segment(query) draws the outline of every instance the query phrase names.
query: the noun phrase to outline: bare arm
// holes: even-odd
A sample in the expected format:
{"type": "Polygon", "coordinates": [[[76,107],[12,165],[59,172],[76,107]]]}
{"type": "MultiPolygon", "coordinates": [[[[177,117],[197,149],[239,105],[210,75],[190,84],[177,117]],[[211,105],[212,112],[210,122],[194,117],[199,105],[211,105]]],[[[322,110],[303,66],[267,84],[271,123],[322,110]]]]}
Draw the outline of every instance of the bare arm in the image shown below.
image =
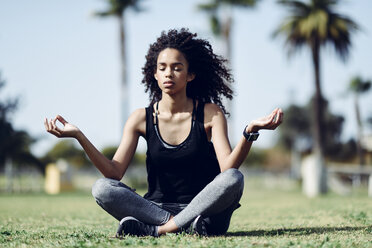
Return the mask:
{"type": "Polygon", "coordinates": [[[138,142],[139,136],[145,132],[145,113],[144,109],[139,109],[131,115],[125,125],[121,142],[112,160],[107,159],[103,154],[96,149],[96,148],[83,133],[82,131],[75,126],[67,122],[63,117],[59,115],[52,120],[45,119],[44,124],[47,131],[57,137],[69,137],[76,138],[92,162],[105,177],[120,180],[124,175],[135,152],[138,142]],[[56,122],[58,119],[64,126],[62,129],[56,126],[56,122]]]}
{"type": "MultiPolygon", "coordinates": [[[[218,106],[212,104],[208,104],[206,110],[210,120],[212,126],[211,130],[213,142],[221,170],[224,171],[230,168],[239,168],[242,163],[248,154],[252,145],[252,142],[248,142],[243,135],[234,149],[232,151],[227,135],[227,124],[226,119],[223,113],[218,106]]],[[[250,122],[246,129],[247,132],[256,132],[262,129],[268,129],[273,130],[282,123],[283,113],[281,109],[275,109],[270,115],[254,120],[250,122]]]]}

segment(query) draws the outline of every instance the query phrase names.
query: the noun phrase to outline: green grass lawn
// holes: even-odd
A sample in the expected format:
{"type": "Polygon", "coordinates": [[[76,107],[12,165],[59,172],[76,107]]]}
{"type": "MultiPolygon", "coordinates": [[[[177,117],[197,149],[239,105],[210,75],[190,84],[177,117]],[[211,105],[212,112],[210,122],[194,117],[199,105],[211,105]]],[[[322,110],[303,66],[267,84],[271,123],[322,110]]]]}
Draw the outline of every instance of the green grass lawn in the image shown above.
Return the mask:
{"type": "Polygon", "coordinates": [[[226,236],[218,237],[202,237],[170,234],[159,238],[146,237],[142,238],[128,237],[121,239],[112,238],[116,230],[117,221],[105,213],[95,202],[89,193],[66,193],[56,196],[50,196],[42,194],[24,195],[0,195],[0,247],[145,247],[149,246],[164,247],[372,247],[372,199],[367,197],[365,191],[355,192],[350,196],[344,197],[331,194],[313,199],[309,199],[302,195],[298,189],[287,190],[273,189],[265,189],[261,183],[248,183],[241,202],[242,207],[237,210],[233,216],[230,228],[226,236]]]}

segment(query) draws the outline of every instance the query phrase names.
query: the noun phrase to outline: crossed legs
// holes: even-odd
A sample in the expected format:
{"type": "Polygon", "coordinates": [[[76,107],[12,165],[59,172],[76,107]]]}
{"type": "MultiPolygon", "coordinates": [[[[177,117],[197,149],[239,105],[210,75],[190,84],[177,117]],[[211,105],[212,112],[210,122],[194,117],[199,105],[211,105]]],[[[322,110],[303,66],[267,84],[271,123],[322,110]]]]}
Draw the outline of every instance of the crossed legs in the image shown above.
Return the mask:
{"type": "Polygon", "coordinates": [[[99,179],[93,186],[92,193],[98,204],[111,215],[120,221],[124,217],[131,216],[146,224],[158,226],[158,231],[159,235],[169,232],[175,232],[183,228],[187,228],[190,224],[198,215],[202,215],[207,226],[208,235],[220,235],[226,233],[228,228],[233,211],[239,206],[239,202],[244,188],[244,179],[242,173],[236,169],[229,169],[220,174],[211,182],[185,207],[177,214],[173,215],[156,204],[144,198],[136,193],[130,188],[119,181],[105,178],[99,179]]]}

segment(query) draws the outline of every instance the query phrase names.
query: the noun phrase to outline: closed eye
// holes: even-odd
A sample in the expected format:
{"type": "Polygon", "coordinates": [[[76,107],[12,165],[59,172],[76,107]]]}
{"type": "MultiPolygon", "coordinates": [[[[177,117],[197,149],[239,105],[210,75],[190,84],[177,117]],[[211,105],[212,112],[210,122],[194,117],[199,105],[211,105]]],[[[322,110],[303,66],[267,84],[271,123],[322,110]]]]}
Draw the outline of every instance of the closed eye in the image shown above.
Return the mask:
{"type": "MultiPolygon", "coordinates": [[[[174,63],[173,63],[169,65],[172,70],[177,71],[182,71],[184,66],[182,63],[178,62],[174,63]]],[[[163,71],[169,66],[165,63],[160,62],[159,64],[158,62],[158,70],[163,71]]]]}

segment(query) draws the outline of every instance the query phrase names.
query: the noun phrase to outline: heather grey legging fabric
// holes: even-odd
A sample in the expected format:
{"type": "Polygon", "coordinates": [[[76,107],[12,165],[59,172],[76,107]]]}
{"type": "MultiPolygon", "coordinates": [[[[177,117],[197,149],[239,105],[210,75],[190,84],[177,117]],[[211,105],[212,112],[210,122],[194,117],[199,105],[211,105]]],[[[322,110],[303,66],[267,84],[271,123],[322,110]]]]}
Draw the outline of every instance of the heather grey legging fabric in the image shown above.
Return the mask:
{"type": "Polygon", "coordinates": [[[187,228],[190,224],[198,215],[202,215],[206,223],[208,235],[218,235],[225,234],[229,226],[231,217],[234,210],[240,206],[239,201],[242,195],[244,186],[244,179],[242,173],[236,169],[229,169],[218,175],[188,204],[170,203],[156,203],[145,199],[136,193],[129,187],[119,181],[105,178],[99,179],[93,186],[92,193],[98,204],[105,210],[119,221],[126,216],[132,216],[145,223],[153,225],[161,225],[166,223],[173,214],[176,225],[180,228],[187,228]]]}

